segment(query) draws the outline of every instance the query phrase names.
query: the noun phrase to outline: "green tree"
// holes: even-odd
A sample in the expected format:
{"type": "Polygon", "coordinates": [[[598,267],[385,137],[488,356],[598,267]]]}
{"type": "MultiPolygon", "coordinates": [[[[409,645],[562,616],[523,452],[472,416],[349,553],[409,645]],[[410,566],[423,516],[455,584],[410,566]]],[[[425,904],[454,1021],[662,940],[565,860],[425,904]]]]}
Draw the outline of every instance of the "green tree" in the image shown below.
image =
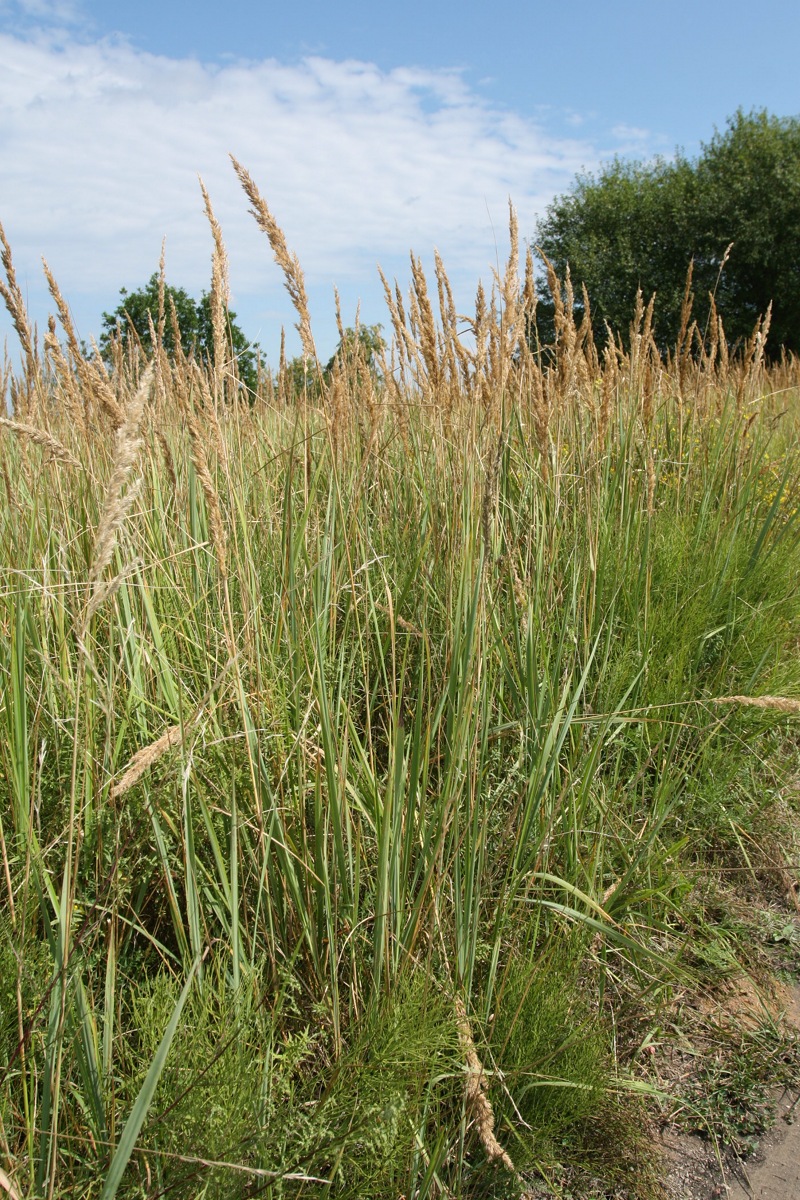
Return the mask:
{"type": "MultiPolygon", "coordinates": [[[[145,287],[129,293],[125,288],[120,289],[121,301],[113,313],[103,313],[100,348],[105,358],[109,356],[112,339],[120,337],[124,346],[133,335],[139,341],[147,354],[152,353],[151,319],[153,328],[157,328],[159,307],[159,274],[154,272],[145,287]]],[[[209,295],[204,292],[199,301],[195,301],[184,289],[166,285],[164,299],[166,317],[163,336],[164,349],[170,357],[175,353],[175,336],[170,313],[173,305],[182,349],[213,365],[213,328],[209,295]]],[[[236,323],[236,313],[230,310],[226,313],[228,347],[236,359],[238,376],[250,393],[255,392],[258,378],[258,345],[250,342],[236,323]]]]}
{"type": "MultiPolygon", "coordinates": [[[[596,175],[579,176],[570,192],[553,200],[537,229],[536,241],[562,277],[569,265],[577,297],[584,283],[590,299],[595,335],[602,339],[606,322],[625,336],[632,314],[637,287],[646,299],[657,292],[655,331],[662,348],[674,343],[677,336],[686,274],[690,261],[694,260],[695,315],[702,329],[709,310],[709,293],[714,292],[730,341],[745,338],[772,301],[773,308],[770,344],[800,350],[800,118],[777,118],[762,111],[746,114],[739,110],[693,161],[678,153],[675,159],[628,163],[616,160],[596,175]],[[732,242],[732,249],[723,270],[725,251],[732,242]]],[[[541,307],[540,336],[547,341],[552,333],[552,299],[545,293],[541,307]]]]}
{"type": "Polygon", "coordinates": [[[287,361],[285,373],[285,383],[290,396],[299,397],[304,394],[311,400],[318,399],[323,389],[330,381],[335,365],[346,371],[353,366],[357,353],[377,381],[379,374],[379,358],[387,346],[382,334],[383,325],[379,324],[360,325],[357,331],[352,327],[346,327],[332,356],[321,369],[314,363],[306,361],[301,355],[287,361]]]}
{"type": "Polygon", "coordinates": [[[382,335],[383,326],[379,323],[370,325],[360,325],[357,331],[351,327],[344,329],[344,335],[340,340],[334,353],[326,365],[324,374],[329,376],[337,362],[344,367],[355,360],[356,353],[358,352],[370,371],[377,375],[379,357],[386,348],[386,343],[382,335]]]}

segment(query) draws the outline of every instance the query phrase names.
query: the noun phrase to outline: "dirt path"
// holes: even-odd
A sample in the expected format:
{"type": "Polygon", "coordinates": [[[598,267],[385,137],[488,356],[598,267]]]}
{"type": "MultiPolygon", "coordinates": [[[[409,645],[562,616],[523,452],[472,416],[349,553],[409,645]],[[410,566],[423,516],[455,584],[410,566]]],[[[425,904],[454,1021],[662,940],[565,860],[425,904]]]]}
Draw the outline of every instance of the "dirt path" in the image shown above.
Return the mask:
{"type": "Polygon", "coordinates": [[[776,1128],[764,1142],[762,1149],[763,1161],[742,1165],[741,1178],[728,1180],[727,1200],[800,1200],[800,1120],[787,1125],[785,1118],[787,1114],[791,1119],[798,1110],[795,1103],[796,1098],[783,1097],[776,1128]]]}
{"type": "MultiPolygon", "coordinates": [[[[720,1162],[712,1145],[698,1137],[667,1130],[663,1140],[669,1166],[667,1185],[674,1200],[800,1200],[800,1088],[794,1091],[776,1094],[776,1120],[774,1128],[763,1138],[757,1155],[747,1162],[720,1162]]],[[[800,1030],[800,986],[795,986],[787,996],[786,1018],[800,1030]]]]}

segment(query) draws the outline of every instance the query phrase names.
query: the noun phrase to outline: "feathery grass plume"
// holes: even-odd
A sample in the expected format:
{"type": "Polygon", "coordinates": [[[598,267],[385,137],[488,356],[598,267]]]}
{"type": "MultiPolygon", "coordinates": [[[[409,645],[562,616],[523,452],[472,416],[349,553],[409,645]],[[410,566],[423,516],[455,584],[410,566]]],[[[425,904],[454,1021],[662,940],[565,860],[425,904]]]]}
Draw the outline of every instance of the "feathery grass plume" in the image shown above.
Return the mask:
{"type": "Polygon", "coordinates": [[[69,466],[79,467],[83,464],[55,438],[39,426],[34,426],[8,418],[0,417],[0,425],[23,437],[46,450],[51,454],[52,458],[69,466]]]}
{"type": "Polygon", "coordinates": [[[522,301],[526,316],[532,323],[535,319],[535,315],[538,299],[535,281],[535,271],[532,251],[529,244],[526,248],[525,265],[525,273],[522,297],[522,301]]]}
{"type": "Polygon", "coordinates": [[[62,350],[56,331],[56,324],[54,316],[50,315],[48,319],[48,330],[44,338],[45,355],[50,361],[61,386],[61,394],[72,423],[78,428],[86,432],[86,415],[79,391],[76,386],[74,374],[62,350]]]}
{"type": "MultiPolygon", "coordinates": [[[[212,543],[222,580],[226,582],[228,575],[227,538],[218,495],[210,473],[203,434],[194,408],[190,406],[186,414],[191,443],[191,458],[205,498],[212,543]]],[[[201,374],[197,365],[193,363],[195,379],[201,374]]]]}
{"type": "Polygon", "coordinates": [[[212,258],[212,276],[209,300],[210,304],[213,342],[213,364],[216,395],[222,399],[224,392],[224,383],[227,359],[226,314],[230,306],[230,296],[228,262],[220,225],[215,216],[208,193],[202,179],[198,177],[203,198],[206,216],[210,226],[214,243],[212,258]]]}
{"type": "Polygon", "coordinates": [[[342,319],[341,310],[341,305],[339,292],[337,287],[334,287],[335,313],[335,317],[338,335],[341,343],[344,347],[345,339],[345,332],[342,319]]]}
{"type": "Polygon", "coordinates": [[[284,273],[285,285],[299,318],[297,326],[306,360],[318,363],[317,354],[313,339],[303,273],[297,256],[289,251],[284,234],[246,169],[231,155],[231,160],[235,171],[251,204],[251,212],[260,228],[267,236],[276,261],[284,273]]]}
{"type": "Polygon", "coordinates": [[[417,334],[419,347],[426,369],[431,392],[435,395],[439,386],[441,375],[436,326],[428,293],[427,282],[420,260],[412,252],[410,256],[412,275],[412,301],[416,300],[416,307],[411,306],[418,326],[417,334]]]}
{"type": "Polygon", "coordinates": [[[159,429],[156,432],[156,436],[162,451],[162,455],[170,486],[170,491],[172,496],[177,495],[178,482],[172,453],[168,442],[163,430],[159,429]]]}
{"type": "Polygon", "coordinates": [[[36,376],[37,364],[32,335],[24,300],[18,284],[12,258],[12,253],[2,224],[0,221],[0,260],[4,269],[7,283],[0,280],[0,292],[11,318],[25,357],[27,379],[30,384],[36,376]]]}
{"type": "Polygon", "coordinates": [[[707,375],[713,374],[719,350],[720,333],[719,322],[719,317],[714,294],[709,292],[709,313],[707,323],[707,334],[708,348],[703,347],[701,354],[701,361],[703,372],[707,375]]]}
{"type": "Polygon", "coordinates": [[[737,413],[741,413],[746,401],[748,389],[752,387],[757,388],[760,382],[760,372],[763,362],[764,348],[771,321],[772,303],[771,301],[763,318],[758,318],[752,333],[746,342],[740,366],[736,392],[737,413]]]}
{"type": "Polygon", "coordinates": [[[277,385],[277,398],[279,405],[285,407],[290,398],[289,391],[288,370],[286,354],[286,344],[285,329],[282,325],[281,327],[277,385]]]}
{"type": "Polygon", "coordinates": [[[128,486],[142,443],[141,426],[145,406],[153,380],[153,367],[147,367],[137,389],[131,394],[123,422],[117,430],[112,472],[106,488],[104,504],[96,534],[94,551],[89,576],[92,590],[85,618],[86,626],[104,597],[100,580],[113,556],[118,533],[138,489],[134,486],[128,486]]]}
{"type": "Polygon", "coordinates": [[[382,284],[393,330],[393,341],[397,349],[400,387],[405,391],[406,385],[406,366],[411,364],[412,354],[410,347],[410,334],[406,324],[405,312],[401,292],[396,280],[394,294],[380,265],[378,271],[382,284]]]}
{"type": "Polygon", "coordinates": [[[459,1039],[466,1064],[465,1093],[465,1104],[468,1115],[473,1122],[484,1150],[490,1161],[500,1163],[516,1177],[517,1171],[511,1158],[496,1138],[494,1131],[494,1113],[486,1092],[487,1086],[484,1069],[477,1052],[463,1001],[458,996],[455,1001],[456,1020],[459,1039]]]}
{"type": "Polygon", "coordinates": [[[678,376],[679,388],[683,391],[690,362],[694,322],[690,324],[690,320],[694,302],[694,294],[692,290],[694,259],[692,258],[688,266],[680,314],[680,323],[678,337],[676,342],[675,355],[678,366],[678,376]]]}
{"type": "Polygon", "coordinates": [[[460,338],[458,328],[458,318],[450,282],[443,261],[436,249],[434,255],[443,337],[447,364],[454,388],[460,376],[461,385],[468,388],[470,373],[470,357],[460,338]]]}
{"type": "Polygon", "coordinates": [[[116,784],[110,789],[109,796],[111,800],[115,800],[133,788],[146,771],[160,759],[168,750],[181,744],[188,730],[187,726],[176,725],[168,728],[158,739],[134,753],[116,784]]]}
{"type": "Polygon", "coordinates": [[[158,291],[157,338],[153,338],[153,344],[156,351],[160,351],[163,347],[166,318],[166,305],[165,301],[166,291],[165,263],[166,249],[166,237],[163,237],[159,262],[158,281],[158,291]]]}
{"type": "Polygon", "coordinates": [[[593,333],[592,315],[590,302],[586,285],[582,283],[583,318],[578,333],[579,342],[582,347],[585,370],[583,380],[587,387],[590,397],[594,383],[601,372],[600,361],[593,333]]]}
{"type": "Polygon", "coordinates": [[[200,392],[205,416],[213,433],[215,448],[219,459],[226,469],[228,465],[228,449],[220,421],[218,410],[210,391],[207,375],[197,362],[192,361],[192,372],[194,380],[200,392]]]}
{"type": "Polygon", "coordinates": [[[575,381],[578,337],[574,319],[574,292],[569,264],[567,264],[563,286],[564,296],[561,326],[556,339],[558,388],[563,402],[571,399],[570,393],[575,381]]]}
{"type": "Polygon", "coordinates": [[[84,400],[84,408],[92,394],[97,397],[117,428],[124,424],[126,417],[114,393],[103,374],[93,365],[86,360],[80,346],[67,304],[53,275],[46,260],[42,259],[43,267],[49,290],[58,310],[59,319],[66,335],[69,354],[81,383],[87,394],[84,400]]]}
{"type": "Polygon", "coordinates": [[[437,249],[434,249],[434,261],[442,334],[443,376],[451,381],[455,380],[457,376],[455,353],[453,345],[452,319],[448,307],[445,291],[445,282],[446,277],[442,260],[437,249]]]}
{"type": "Polygon", "coordinates": [[[163,340],[159,335],[150,310],[146,310],[148,328],[153,349],[152,361],[154,369],[156,400],[157,405],[162,411],[166,410],[167,399],[166,378],[170,371],[169,362],[163,350],[163,340]]]}
{"type": "Polygon", "coordinates": [[[732,695],[713,698],[708,702],[716,704],[733,704],[767,710],[773,710],[789,714],[800,714],[800,700],[783,697],[773,696],[750,697],[743,695],[732,695]]]}
{"type": "Polygon", "coordinates": [[[519,308],[520,304],[519,257],[519,239],[517,215],[509,198],[509,236],[510,248],[505,272],[501,281],[498,277],[498,284],[502,299],[501,319],[509,358],[514,353],[520,330],[519,308]]]}
{"type": "Polygon", "coordinates": [[[9,511],[15,511],[19,513],[21,509],[19,504],[15,498],[10,478],[5,460],[0,462],[0,469],[2,472],[3,479],[9,511]]]}

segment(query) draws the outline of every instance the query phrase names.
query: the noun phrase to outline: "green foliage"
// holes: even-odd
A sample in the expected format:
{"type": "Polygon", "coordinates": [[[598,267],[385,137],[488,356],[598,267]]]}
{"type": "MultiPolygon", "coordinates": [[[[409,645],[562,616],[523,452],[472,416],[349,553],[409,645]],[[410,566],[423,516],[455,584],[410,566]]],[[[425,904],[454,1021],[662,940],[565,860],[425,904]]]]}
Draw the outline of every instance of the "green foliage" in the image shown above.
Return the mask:
{"type": "MultiPolygon", "coordinates": [[[[589,295],[595,336],[605,338],[604,321],[625,337],[639,287],[646,301],[656,292],[656,338],[662,349],[674,345],[680,328],[681,305],[688,265],[694,260],[695,316],[702,332],[709,318],[709,293],[714,293],[731,343],[750,336],[756,321],[773,303],[770,346],[796,351],[800,348],[800,281],[795,267],[800,256],[800,119],[778,118],[761,111],[746,114],[739,110],[692,161],[678,153],[674,161],[659,159],[649,163],[615,161],[594,175],[579,176],[571,192],[552,202],[537,229],[536,240],[562,277],[568,264],[578,298],[584,283],[589,295]],[[729,243],[734,243],[723,270],[723,260],[729,243]]],[[[552,339],[552,299],[546,295],[539,313],[541,339],[552,339]]]]}
{"type": "Polygon", "coordinates": [[[379,357],[387,347],[382,334],[383,325],[379,324],[359,325],[358,330],[351,327],[347,327],[334,352],[325,367],[325,373],[328,377],[337,364],[343,370],[360,360],[370,372],[377,373],[379,357]]]}
{"type": "Polygon", "coordinates": [[[382,334],[382,324],[359,326],[357,331],[352,327],[347,327],[333,354],[323,368],[301,356],[294,357],[286,364],[283,384],[287,397],[296,399],[305,396],[307,400],[317,400],[325,387],[330,384],[333,371],[337,371],[357,387],[359,383],[358,375],[359,369],[366,370],[375,382],[379,376],[379,358],[387,346],[382,334]]]}
{"type": "MultiPolygon", "coordinates": [[[[163,347],[171,358],[176,350],[174,325],[177,324],[182,350],[187,354],[192,353],[201,360],[213,364],[214,353],[212,316],[209,296],[205,291],[197,302],[183,289],[166,284],[164,290],[164,310],[163,347]],[[175,323],[170,314],[174,305],[175,323]]],[[[112,313],[103,313],[100,347],[104,357],[109,358],[112,339],[118,336],[125,347],[133,337],[149,356],[153,350],[151,327],[157,331],[159,322],[159,275],[155,272],[144,287],[132,292],[120,288],[121,301],[112,313]]],[[[229,350],[236,359],[238,376],[249,392],[255,392],[258,381],[258,346],[250,342],[236,322],[236,313],[230,309],[226,315],[226,332],[229,350]]]]}
{"type": "MultiPolygon", "coordinates": [[[[695,404],[676,404],[670,374],[645,430],[640,396],[624,385],[602,436],[591,393],[554,404],[552,448],[540,453],[522,399],[501,434],[477,405],[442,414],[431,403],[376,414],[378,436],[363,439],[351,360],[342,367],[353,409],[288,411],[267,403],[201,428],[210,481],[201,487],[189,430],[154,404],[157,434],[138,449],[136,491],[120,525],[108,592],[86,625],[87,575],[114,465],[114,440],[99,422],[83,434],[54,406],[48,425],[85,457],[86,470],[42,461],[42,447],[3,437],[0,452],[18,507],[0,513],[0,544],[16,575],[0,597],[0,832],[15,914],[0,923],[1,1043],[8,1061],[16,1052],[16,976],[30,1036],[0,1084],[0,1115],[22,1191],[97,1194],[109,1172],[109,1142],[131,1153],[117,1195],[304,1196],[500,1198],[522,1188],[516,1176],[487,1161],[465,1103],[465,1058],[454,1003],[463,998],[497,1115],[497,1137],[526,1176],[547,1164],[587,1161],[612,1195],[616,1169],[590,1140],[599,1129],[624,1148],[637,1114],[617,1101],[627,1067],[615,989],[664,991],[678,966],[683,878],[716,856],[753,855],[765,773],[791,715],[712,708],[714,695],[800,690],[796,441],[790,427],[777,443],[770,398],[750,424],[751,407],[704,379],[695,404]],[[227,543],[225,579],[209,535],[209,505],[216,500],[227,543]],[[747,762],[733,797],[718,763],[747,762]],[[117,791],[132,761],[146,764],[130,789],[117,791]]],[[[716,972],[724,945],[707,941],[716,972]]]]}
{"type": "Polygon", "coordinates": [[[742,1033],[717,1025],[711,1031],[713,1037],[696,1071],[680,1093],[682,1104],[679,1120],[685,1128],[703,1135],[715,1137],[723,1147],[729,1147],[742,1158],[757,1151],[761,1139],[774,1123],[774,1095],[780,1087],[794,1088],[800,1063],[800,1048],[796,1034],[788,1035],[769,1023],[742,1033]]]}
{"type": "Polygon", "coordinates": [[[606,1033],[587,1002],[587,981],[580,979],[582,947],[578,939],[559,948],[555,955],[537,955],[534,949],[515,955],[497,999],[497,1012],[491,1035],[493,1056],[504,1078],[505,1089],[492,1092],[498,1112],[509,1126],[502,1139],[514,1136],[513,1158],[521,1164],[536,1159],[557,1161],[565,1145],[579,1143],[583,1125],[601,1109],[611,1063],[606,1033]],[[521,1127],[517,1115],[521,1114],[525,1125],[521,1127]]]}
{"type": "MultiPolygon", "coordinates": [[[[148,1161],[161,1186],[177,1196],[197,1196],[197,1169],[175,1157],[182,1154],[222,1164],[233,1161],[242,1166],[241,1191],[231,1191],[234,1177],[223,1165],[202,1170],[204,1197],[224,1199],[249,1192],[246,1185],[266,1187],[266,1196],[357,1196],[370,1200],[413,1189],[408,1169],[416,1154],[415,1135],[446,1103],[452,1104],[459,1083],[457,1035],[447,1000],[416,977],[401,981],[394,994],[369,1011],[337,1056],[333,1054],[329,1029],[319,1009],[314,1022],[306,1020],[297,1006],[297,990],[288,976],[277,993],[265,993],[256,976],[233,994],[216,964],[206,985],[190,997],[180,1043],[174,1043],[160,1077],[149,1119],[142,1128],[139,1162],[148,1161]]],[[[159,1031],[165,1027],[178,999],[178,983],[163,972],[136,990],[128,1015],[129,1041],[119,1059],[128,1094],[135,1095],[158,1049],[159,1031]]],[[[143,1173],[133,1165],[131,1176],[143,1173]]]]}

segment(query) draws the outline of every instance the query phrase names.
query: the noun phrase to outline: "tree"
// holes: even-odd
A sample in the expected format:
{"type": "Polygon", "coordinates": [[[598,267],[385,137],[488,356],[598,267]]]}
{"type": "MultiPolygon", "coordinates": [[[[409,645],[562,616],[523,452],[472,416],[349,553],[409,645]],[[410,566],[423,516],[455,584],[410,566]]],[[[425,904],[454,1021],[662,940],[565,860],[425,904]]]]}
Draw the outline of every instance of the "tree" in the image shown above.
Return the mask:
{"type": "MultiPolygon", "coordinates": [[[[182,349],[213,365],[213,331],[210,298],[204,291],[198,303],[184,289],[165,285],[164,294],[165,316],[163,347],[171,358],[176,350],[171,310],[173,305],[182,349]]],[[[159,308],[159,274],[154,272],[145,287],[131,293],[124,288],[120,289],[121,301],[113,313],[103,313],[100,349],[105,358],[109,357],[112,340],[119,335],[124,346],[133,335],[149,355],[153,349],[150,321],[157,329],[159,308]]],[[[258,379],[258,345],[250,343],[236,322],[236,313],[230,310],[227,314],[227,335],[229,349],[235,357],[239,377],[250,392],[255,392],[258,379]]]]}
{"type": "MultiPolygon", "coordinates": [[[[714,292],[730,341],[745,338],[772,301],[771,345],[800,350],[800,118],[777,118],[762,111],[745,114],[739,110],[693,161],[680,154],[672,161],[626,163],[616,159],[598,174],[579,176],[569,194],[555,198],[538,226],[536,240],[562,278],[568,265],[577,297],[584,283],[591,303],[594,334],[602,340],[606,321],[624,336],[632,316],[637,288],[641,288],[646,301],[656,291],[655,333],[662,349],[674,343],[679,329],[681,304],[689,262],[694,261],[693,289],[697,299],[694,314],[702,330],[710,308],[709,293],[714,292]],[[733,242],[727,263],[724,253],[733,242]]],[[[547,337],[553,300],[545,293],[540,333],[547,337]]]]}
{"type": "Polygon", "coordinates": [[[322,389],[330,383],[333,372],[336,367],[345,372],[352,369],[358,356],[376,381],[379,377],[379,360],[387,345],[382,335],[383,325],[379,324],[360,325],[357,330],[352,327],[345,328],[333,354],[323,368],[299,355],[286,363],[284,379],[287,392],[292,397],[306,395],[308,399],[315,400],[321,395],[322,389]]]}
{"type": "Polygon", "coordinates": [[[334,353],[326,365],[324,373],[328,378],[337,362],[342,368],[354,361],[357,353],[371,372],[377,376],[379,358],[386,348],[386,343],[382,335],[383,326],[379,323],[370,325],[359,325],[358,330],[351,327],[345,329],[334,353]]]}

